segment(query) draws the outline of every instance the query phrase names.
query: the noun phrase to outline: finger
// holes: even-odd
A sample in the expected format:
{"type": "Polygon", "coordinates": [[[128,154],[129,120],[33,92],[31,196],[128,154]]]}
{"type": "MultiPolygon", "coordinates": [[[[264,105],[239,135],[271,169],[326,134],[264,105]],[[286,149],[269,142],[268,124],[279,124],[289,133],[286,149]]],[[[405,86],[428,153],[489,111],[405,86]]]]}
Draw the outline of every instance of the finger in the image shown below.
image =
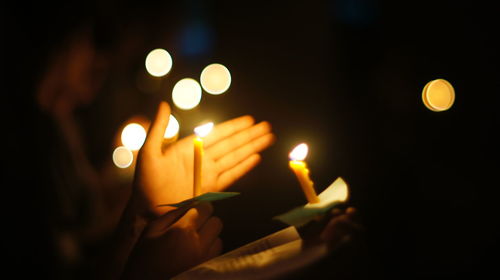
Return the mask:
{"type": "Polygon", "coordinates": [[[363,230],[363,226],[360,224],[356,222],[357,211],[356,208],[352,207],[348,207],[345,211],[344,216],[346,217],[341,217],[344,219],[349,222],[350,225],[357,230],[363,230]]]}
{"type": "Polygon", "coordinates": [[[213,207],[211,203],[200,203],[195,207],[191,209],[179,220],[179,224],[184,227],[190,227],[196,229],[194,230],[199,230],[206,222],[213,213],[213,207]]]}
{"type": "Polygon", "coordinates": [[[345,213],[344,215],[332,218],[327,225],[321,234],[321,238],[329,242],[337,242],[346,235],[354,233],[361,230],[362,228],[360,225],[351,220],[351,217],[345,213]]]}
{"type": "Polygon", "coordinates": [[[347,233],[344,226],[342,221],[339,216],[331,220],[322,232],[321,234],[321,238],[326,241],[332,243],[336,244],[335,243],[342,239],[342,237],[346,235],[347,233]]]}
{"type": "Polygon", "coordinates": [[[223,249],[222,241],[220,238],[216,238],[215,240],[210,246],[208,250],[206,260],[208,260],[218,256],[222,253],[222,247],[223,249]]]}
{"type": "Polygon", "coordinates": [[[332,218],[333,217],[338,216],[343,214],[345,213],[342,209],[338,208],[333,208],[331,211],[332,218]]]}
{"type": "Polygon", "coordinates": [[[213,213],[213,207],[211,203],[200,203],[200,204],[196,206],[196,208],[198,212],[198,214],[194,220],[195,227],[196,229],[200,229],[207,221],[212,215],[213,213]]]}
{"type": "Polygon", "coordinates": [[[217,180],[216,189],[215,191],[220,191],[226,188],[232,184],[237,180],[247,173],[252,169],[260,162],[261,158],[260,154],[253,154],[232,168],[227,170],[220,175],[217,180]]]}
{"type": "Polygon", "coordinates": [[[155,118],[151,125],[144,145],[146,149],[151,150],[158,149],[158,151],[161,151],[161,147],[163,140],[165,131],[168,125],[170,113],[170,107],[167,102],[161,101],[158,107],[157,113],[155,118]]]}
{"type": "Polygon", "coordinates": [[[252,140],[256,139],[271,132],[271,125],[265,121],[258,124],[240,131],[230,136],[215,143],[210,147],[206,148],[206,152],[215,160],[216,160],[237,149],[240,147],[252,142],[252,140]]]}
{"type": "Polygon", "coordinates": [[[355,208],[353,207],[349,207],[346,209],[336,207],[332,209],[330,213],[331,213],[332,218],[337,216],[344,215],[348,216],[351,219],[353,219],[357,212],[355,208]]]}
{"type": "Polygon", "coordinates": [[[357,211],[356,212],[356,208],[352,207],[348,207],[346,210],[346,214],[347,214],[352,217],[353,216],[355,215],[357,211]]]}
{"type": "Polygon", "coordinates": [[[228,153],[217,161],[216,160],[217,170],[221,173],[235,166],[250,156],[259,152],[265,149],[271,145],[275,141],[275,136],[269,133],[258,138],[237,149],[232,151],[228,153]]]}
{"type": "Polygon", "coordinates": [[[175,223],[192,208],[192,204],[188,206],[182,207],[168,212],[154,220],[149,223],[147,233],[146,231],[146,236],[151,237],[156,237],[152,235],[161,235],[165,231],[172,225],[175,223]]]}
{"type": "Polygon", "coordinates": [[[249,115],[245,115],[237,118],[232,119],[222,123],[215,126],[209,135],[204,138],[204,144],[206,148],[213,144],[233,134],[250,127],[254,124],[255,121],[253,117],[249,115]]]}
{"type": "Polygon", "coordinates": [[[221,220],[218,217],[212,216],[207,221],[200,229],[199,232],[200,239],[201,241],[201,245],[204,251],[208,250],[209,249],[211,244],[217,239],[222,230],[223,225],[221,220]]]}

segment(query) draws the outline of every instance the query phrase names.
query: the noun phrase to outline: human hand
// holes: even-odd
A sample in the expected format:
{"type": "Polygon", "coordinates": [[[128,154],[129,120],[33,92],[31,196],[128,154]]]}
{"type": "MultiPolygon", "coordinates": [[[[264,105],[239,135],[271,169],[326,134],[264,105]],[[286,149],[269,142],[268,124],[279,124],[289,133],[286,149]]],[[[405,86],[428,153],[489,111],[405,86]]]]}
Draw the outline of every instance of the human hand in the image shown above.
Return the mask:
{"type": "Polygon", "coordinates": [[[222,229],[222,223],[219,218],[212,216],[213,208],[210,203],[202,203],[194,208],[182,210],[182,209],[172,211],[150,222],[136,246],[130,258],[125,270],[124,275],[124,279],[167,279],[181,272],[220,254],[222,250],[222,243],[218,236],[222,229]]]}
{"type": "MultiPolygon", "coordinates": [[[[145,143],[139,152],[134,181],[134,195],[139,202],[140,209],[146,213],[158,216],[170,210],[168,207],[156,207],[161,204],[175,203],[193,197],[193,144],[194,134],[171,144],[162,150],[163,136],[169,120],[170,108],[166,102],[161,102],[159,106],[155,120],[151,124],[145,143]]],[[[204,138],[204,152],[202,182],[202,193],[213,191],[222,191],[248,172],[258,164],[261,158],[259,153],[271,145],[275,138],[271,131],[271,125],[267,122],[254,123],[254,119],[250,116],[243,116],[216,125],[210,134],[204,138]]]]}
{"type": "Polygon", "coordinates": [[[337,208],[332,210],[332,217],[322,231],[320,237],[321,239],[329,244],[329,247],[333,248],[339,245],[345,238],[349,238],[362,230],[362,226],[355,221],[356,209],[352,207],[348,207],[345,211],[337,208]]]}

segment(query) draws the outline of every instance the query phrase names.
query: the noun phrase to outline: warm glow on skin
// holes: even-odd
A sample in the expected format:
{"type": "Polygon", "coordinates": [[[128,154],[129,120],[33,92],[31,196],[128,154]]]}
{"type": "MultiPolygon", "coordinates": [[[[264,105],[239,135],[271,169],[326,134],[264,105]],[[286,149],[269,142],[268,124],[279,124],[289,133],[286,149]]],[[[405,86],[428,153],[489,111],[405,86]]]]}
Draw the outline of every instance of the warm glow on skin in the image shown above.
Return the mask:
{"type": "Polygon", "coordinates": [[[307,144],[303,143],[295,147],[289,154],[289,156],[290,160],[299,161],[303,161],[306,157],[308,153],[308,148],[307,144]]]}
{"type": "Polygon", "coordinates": [[[207,66],[202,72],[200,77],[200,81],[203,88],[206,92],[214,95],[218,95],[224,93],[229,87],[231,83],[231,75],[228,69],[224,65],[215,63],[207,66]]]}
{"type": "Polygon", "coordinates": [[[436,112],[448,110],[453,105],[455,97],[455,92],[453,86],[447,81],[443,79],[437,79],[427,83],[423,90],[422,95],[422,99],[425,106],[429,109],[436,112]]]}
{"type": "Polygon", "coordinates": [[[180,109],[187,110],[191,109],[195,107],[200,103],[201,99],[201,87],[199,83],[195,80],[190,78],[186,78],[177,82],[174,87],[172,93],[172,98],[175,105],[180,109]]]}
{"type": "Polygon", "coordinates": [[[212,129],[214,125],[212,122],[210,122],[199,126],[194,129],[195,133],[198,137],[204,137],[208,135],[212,129]]]}
{"type": "Polygon", "coordinates": [[[130,166],[132,164],[133,160],[133,154],[130,150],[123,146],[120,146],[115,149],[112,156],[113,160],[113,162],[117,167],[122,168],[126,168],[130,166]]]}
{"type": "Polygon", "coordinates": [[[135,150],[139,150],[142,146],[145,140],[146,136],[146,131],[142,125],[135,123],[131,123],[126,126],[123,130],[121,136],[121,140],[123,145],[129,149],[134,151],[135,150]]]}
{"type": "Polygon", "coordinates": [[[162,49],[155,49],[148,54],[145,62],[145,66],[149,74],[156,77],[161,77],[167,74],[171,70],[172,66],[172,59],[170,55],[166,50],[162,49]]]}
{"type": "Polygon", "coordinates": [[[169,122],[165,132],[164,137],[165,138],[169,139],[175,137],[178,133],[180,129],[180,127],[179,123],[176,118],[172,115],[170,115],[169,120],[169,122]]]}

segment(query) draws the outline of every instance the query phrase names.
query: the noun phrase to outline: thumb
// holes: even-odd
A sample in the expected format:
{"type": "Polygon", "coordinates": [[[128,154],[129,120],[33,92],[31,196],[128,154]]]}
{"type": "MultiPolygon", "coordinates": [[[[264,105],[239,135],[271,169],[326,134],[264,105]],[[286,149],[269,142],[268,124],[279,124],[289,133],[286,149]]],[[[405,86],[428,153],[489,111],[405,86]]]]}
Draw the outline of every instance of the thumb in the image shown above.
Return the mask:
{"type": "Polygon", "coordinates": [[[151,125],[144,145],[148,149],[157,149],[160,151],[164,136],[164,134],[169,122],[170,111],[170,107],[167,102],[161,101],[158,107],[157,111],[156,116],[151,125]]]}
{"type": "Polygon", "coordinates": [[[190,204],[168,212],[150,222],[144,234],[147,237],[153,238],[162,235],[166,230],[180,219],[189,210],[195,206],[194,204],[190,204]]]}

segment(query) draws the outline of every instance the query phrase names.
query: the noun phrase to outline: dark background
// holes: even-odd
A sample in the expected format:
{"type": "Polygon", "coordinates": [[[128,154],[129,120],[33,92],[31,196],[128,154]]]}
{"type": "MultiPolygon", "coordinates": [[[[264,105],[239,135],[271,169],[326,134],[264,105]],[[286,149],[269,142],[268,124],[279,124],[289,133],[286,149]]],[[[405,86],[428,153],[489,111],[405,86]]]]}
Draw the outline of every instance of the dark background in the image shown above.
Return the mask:
{"type": "MultiPolygon", "coordinates": [[[[99,4],[97,25],[104,31],[97,40],[104,49],[118,44],[111,39],[117,34],[124,34],[129,46],[121,59],[126,67],[117,66],[95,104],[80,112],[82,123],[94,132],[86,135],[91,159],[98,166],[112,153],[111,138],[124,120],[136,114],[152,117],[158,101],[162,99],[171,102],[171,90],[176,81],[185,77],[198,78],[203,67],[214,62],[223,63],[232,73],[232,84],[227,93],[217,96],[203,94],[201,106],[191,112],[174,109],[182,126],[181,136],[189,134],[192,126],[203,117],[218,122],[245,114],[271,122],[278,141],[263,153],[263,162],[229,190],[242,192],[240,196],[216,203],[216,213],[225,222],[222,236],[226,252],[285,227],[271,218],[305,202],[295,177],[288,167],[288,153],[297,143],[306,142],[311,148],[307,159],[317,191],[321,191],[340,175],[350,186],[350,204],[357,207],[365,231],[343,255],[319,264],[312,269],[315,276],[368,279],[376,276],[410,278],[471,276],[480,278],[490,273],[498,274],[494,269],[498,261],[498,184],[495,176],[499,170],[497,153],[498,107],[498,7],[486,1],[378,1],[363,0],[307,1],[191,1],[175,3],[99,4]],[[150,49],[163,47],[172,54],[174,65],[170,74],[146,90],[137,85],[138,76],[144,74],[143,60],[150,49]],[[455,87],[456,101],[450,110],[436,113],[426,109],[421,100],[421,92],[426,83],[437,78],[447,79],[455,87]],[[100,126],[96,127],[92,113],[97,113],[100,126]]],[[[14,24],[24,17],[32,19],[30,24],[5,29],[14,41],[3,41],[14,46],[30,43],[36,53],[38,44],[57,38],[57,33],[46,31],[72,22],[74,14],[94,14],[94,6],[66,4],[49,9],[45,15],[36,7],[14,8],[7,20],[14,24]],[[19,35],[43,23],[51,27],[36,36],[19,35]],[[67,14],[59,20],[49,19],[47,14],[67,14]]],[[[8,47],[3,53],[4,58],[12,55],[8,47]]],[[[20,114],[7,107],[7,113],[20,114]]]]}

